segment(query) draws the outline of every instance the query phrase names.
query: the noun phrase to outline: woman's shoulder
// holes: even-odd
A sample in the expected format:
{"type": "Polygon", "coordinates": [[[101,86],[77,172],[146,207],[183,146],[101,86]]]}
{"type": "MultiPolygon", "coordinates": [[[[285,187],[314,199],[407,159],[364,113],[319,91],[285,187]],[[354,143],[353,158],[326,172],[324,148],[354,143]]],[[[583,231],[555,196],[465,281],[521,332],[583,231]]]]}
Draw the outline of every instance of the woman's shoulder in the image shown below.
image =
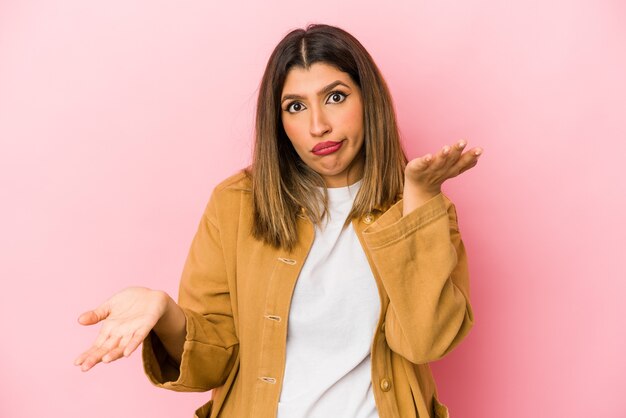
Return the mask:
{"type": "Polygon", "coordinates": [[[212,218],[218,214],[225,215],[239,213],[243,204],[248,210],[251,206],[252,192],[252,183],[248,169],[243,169],[224,179],[215,186],[205,208],[205,213],[212,218]]]}
{"type": "Polygon", "coordinates": [[[223,180],[215,186],[214,193],[222,193],[230,191],[248,192],[252,192],[252,181],[251,176],[248,169],[242,169],[223,180]]]}

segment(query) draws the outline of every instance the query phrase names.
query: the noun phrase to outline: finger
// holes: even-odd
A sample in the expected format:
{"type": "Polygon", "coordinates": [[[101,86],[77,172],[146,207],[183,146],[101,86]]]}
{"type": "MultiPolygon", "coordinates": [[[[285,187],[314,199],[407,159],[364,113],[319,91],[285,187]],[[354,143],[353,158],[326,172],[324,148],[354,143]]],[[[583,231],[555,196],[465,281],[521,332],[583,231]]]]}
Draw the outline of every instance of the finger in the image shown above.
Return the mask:
{"type": "Polygon", "coordinates": [[[77,366],[81,365],[87,357],[89,354],[89,350],[80,354],[74,361],[74,365],[77,366]]]}
{"type": "Polygon", "coordinates": [[[458,153],[454,146],[445,145],[436,155],[433,162],[429,168],[432,170],[437,170],[449,168],[451,166],[458,160],[458,153]]]}
{"type": "Polygon", "coordinates": [[[462,139],[455,144],[455,148],[462,151],[465,147],[467,145],[467,141],[466,141],[462,139]]]}
{"type": "Polygon", "coordinates": [[[127,357],[131,355],[145,339],[149,333],[149,329],[148,331],[137,331],[129,341],[124,350],[124,356],[127,357]]]}
{"type": "Polygon", "coordinates": [[[458,161],[462,154],[462,152],[466,145],[467,144],[465,140],[461,140],[456,143],[450,147],[450,151],[447,160],[449,167],[453,165],[458,161]]]}
{"type": "Polygon", "coordinates": [[[88,357],[86,358],[84,362],[80,365],[81,371],[87,371],[89,370],[101,362],[103,357],[106,353],[103,349],[98,349],[88,357]]]}
{"type": "Polygon", "coordinates": [[[472,168],[477,165],[478,160],[474,160],[473,162],[466,166],[460,169],[459,174],[460,174],[472,168]]]}
{"type": "Polygon", "coordinates": [[[101,349],[93,347],[81,355],[79,359],[77,359],[76,365],[80,367],[82,371],[86,371],[92,368],[96,364],[98,363],[103,353],[98,352],[103,350],[101,349]]]}
{"type": "Polygon", "coordinates": [[[100,357],[104,354],[104,349],[96,347],[92,347],[80,355],[76,360],[75,365],[82,366],[81,369],[85,370],[91,367],[98,362],[100,357]]]}
{"type": "Polygon", "coordinates": [[[124,355],[125,352],[128,345],[133,339],[134,335],[135,337],[136,332],[134,333],[130,333],[126,335],[123,336],[119,344],[120,352],[120,356],[124,355]]]}
{"type": "Polygon", "coordinates": [[[85,372],[89,370],[95,366],[96,364],[100,363],[102,357],[102,353],[98,354],[94,353],[89,356],[81,363],[80,367],[81,371],[85,372]]]}
{"type": "Polygon", "coordinates": [[[95,311],[89,311],[82,313],[78,318],[78,322],[82,325],[92,325],[98,322],[99,320],[97,316],[94,312],[95,311]]]}
{"type": "Polygon", "coordinates": [[[109,363],[118,359],[122,357],[124,351],[123,347],[118,346],[110,351],[104,355],[103,354],[102,361],[104,363],[109,363]]]}
{"type": "Polygon", "coordinates": [[[104,326],[100,331],[94,342],[91,347],[76,358],[74,362],[75,365],[80,365],[99,348],[103,346],[108,339],[109,339],[111,335],[109,331],[104,326]]]}
{"type": "Polygon", "coordinates": [[[107,317],[110,313],[109,309],[107,305],[103,304],[93,310],[87,311],[81,314],[78,318],[78,322],[83,325],[92,325],[97,323],[101,321],[107,317]]]}
{"type": "Polygon", "coordinates": [[[431,154],[427,154],[421,157],[418,157],[408,162],[406,167],[407,171],[415,173],[423,171],[431,164],[433,160],[433,156],[431,154]]]}
{"type": "Polygon", "coordinates": [[[457,175],[476,165],[479,157],[482,153],[482,149],[477,148],[463,154],[457,163],[454,168],[457,171],[457,175]]]}
{"type": "Polygon", "coordinates": [[[113,361],[118,359],[124,355],[125,349],[128,344],[132,339],[135,333],[130,334],[130,333],[121,337],[117,346],[103,356],[102,361],[106,363],[113,361]]]}
{"type": "Polygon", "coordinates": [[[460,160],[462,162],[470,162],[470,161],[478,159],[478,158],[482,153],[482,149],[478,147],[476,147],[462,154],[460,160]]]}
{"type": "Polygon", "coordinates": [[[445,145],[436,155],[433,162],[430,166],[431,169],[436,169],[440,168],[446,164],[447,163],[447,159],[451,150],[451,148],[447,145],[445,145]]]}
{"type": "Polygon", "coordinates": [[[459,174],[460,174],[472,168],[477,165],[479,157],[479,155],[483,152],[481,152],[477,155],[473,155],[471,160],[467,164],[460,168],[459,174]]]}
{"type": "Polygon", "coordinates": [[[101,346],[95,346],[90,349],[87,357],[83,361],[81,366],[81,370],[86,371],[90,369],[101,361],[104,356],[119,345],[120,337],[111,337],[101,346]]]}
{"type": "Polygon", "coordinates": [[[464,156],[467,155],[467,157],[466,157],[468,161],[476,161],[481,156],[483,152],[482,148],[476,147],[469,151],[464,154],[464,156]]]}

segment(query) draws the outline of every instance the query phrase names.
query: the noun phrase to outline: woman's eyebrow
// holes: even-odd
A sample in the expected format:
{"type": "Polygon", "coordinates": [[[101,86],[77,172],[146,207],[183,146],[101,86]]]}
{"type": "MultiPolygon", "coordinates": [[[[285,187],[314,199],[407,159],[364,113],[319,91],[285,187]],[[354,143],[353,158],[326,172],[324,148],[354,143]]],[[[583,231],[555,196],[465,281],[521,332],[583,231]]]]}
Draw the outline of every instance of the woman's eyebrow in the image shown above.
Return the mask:
{"type": "MultiPolygon", "coordinates": [[[[337,86],[340,85],[350,88],[350,87],[341,81],[337,80],[333,82],[324,87],[320,90],[317,93],[318,97],[325,94],[329,92],[337,86]]],[[[292,94],[286,94],[281,100],[281,105],[285,100],[294,99],[303,99],[303,97],[298,95],[292,94]]]]}

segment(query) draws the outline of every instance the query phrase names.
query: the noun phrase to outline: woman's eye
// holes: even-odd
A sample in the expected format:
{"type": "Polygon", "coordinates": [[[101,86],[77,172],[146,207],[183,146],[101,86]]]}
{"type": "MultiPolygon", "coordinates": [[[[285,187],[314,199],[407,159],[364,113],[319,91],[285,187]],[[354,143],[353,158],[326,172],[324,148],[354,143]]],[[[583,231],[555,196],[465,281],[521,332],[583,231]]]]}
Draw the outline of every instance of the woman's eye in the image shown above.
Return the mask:
{"type": "Polygon", "coordinates": [[[286,110],[291,113],[293,113],[298,112],[302,110],[304,106],[300,103],[298,102],[294,102],[287,106],[286,110]]]}
{"type": "MultiPolygon", "coordinates": [[[[327,103],[333,104],[337,104],[342,102],[346,99],[348,95],[344,93],[339,91],[334,91],[328,96],[327,103]]],[[[301,102],[296,102],[291,103],[287,106],[285,110],[290,113],[297,113],[306,108],[301,102]]]]}
{"type": "Polygon", "coordinates": [[[329,97],[329,99],[328,99],[330,103],[340,103],[343,101],[344,101],[347,96],[347,95],[341,92],[333,92],[329,97]]]}

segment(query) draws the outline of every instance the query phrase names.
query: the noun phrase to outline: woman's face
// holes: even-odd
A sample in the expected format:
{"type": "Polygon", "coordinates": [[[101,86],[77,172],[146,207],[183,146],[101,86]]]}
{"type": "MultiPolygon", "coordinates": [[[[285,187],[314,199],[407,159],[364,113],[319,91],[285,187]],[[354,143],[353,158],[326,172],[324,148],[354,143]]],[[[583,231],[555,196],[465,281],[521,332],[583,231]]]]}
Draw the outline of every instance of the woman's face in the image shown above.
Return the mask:
{"type": "Polygon", "coordinates": [[[348,74],[340,71],[333,66],[323,63],[315,63],[307,70],[300,67],[294,67],[288,72],[281,95],[281,118],[286,133],[298,154],[304,163],[323,177],[327,187],[340,187],[352,184],[362,177],[364,161],[360,151],[363,145],[363,110],[360,90],[348,74]]]}

